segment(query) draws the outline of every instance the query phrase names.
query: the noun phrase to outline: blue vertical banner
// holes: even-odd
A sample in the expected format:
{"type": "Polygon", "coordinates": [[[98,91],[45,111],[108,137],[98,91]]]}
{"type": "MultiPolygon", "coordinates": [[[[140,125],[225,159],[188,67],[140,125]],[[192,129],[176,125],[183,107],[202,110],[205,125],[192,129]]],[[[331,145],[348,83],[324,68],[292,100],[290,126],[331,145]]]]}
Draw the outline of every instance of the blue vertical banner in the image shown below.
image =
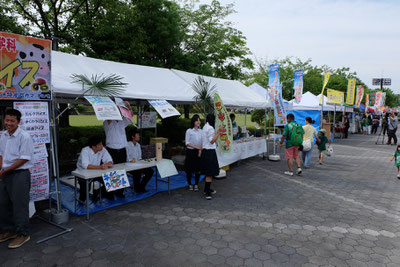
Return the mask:
{"type": "Polygon", "coordinates": [[[303,92],[303,71],[301,70],[295,70],[294,73],[294,98],[295,103],[299,104],[301,100],[303,92]]]}
{"type": "Polygon", "coordinates": [[[283,126],[287,123],[286,116],[287,114],[282,95],[282,84],[277,85],[277,89],[278,91],[273,104],[274,108],[275,124],[273,125],[278,126],[283,126]]]}
{"type": "Polygon", "coordinates": [[[269,72],[268,89],[268,93],[270,100],[271,104],[274,105],[274,102],[278,94],[278,88],[280,84],[279,73],[279,64],[274,64],[269,66],[269,72]]]}

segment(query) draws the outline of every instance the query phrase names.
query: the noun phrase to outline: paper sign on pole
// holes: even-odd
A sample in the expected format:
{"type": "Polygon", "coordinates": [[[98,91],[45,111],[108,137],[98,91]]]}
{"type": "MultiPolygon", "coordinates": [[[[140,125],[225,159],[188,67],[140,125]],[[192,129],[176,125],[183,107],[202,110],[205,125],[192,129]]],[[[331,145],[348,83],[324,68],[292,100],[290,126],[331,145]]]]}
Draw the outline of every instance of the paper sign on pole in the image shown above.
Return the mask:
{"type": "Polygon", "coordinates": [[[178,174],[178,172],[172,160],[167,159],[163,159],[163,160],[157,162],[156,165],[156,166],[161,178],[164,178],[173,176],[178,174]]]}
{"type": "Polygon", "coordinates": [[[324,74],[324,78],[323,85],[320,98],[319,103],[320,106],[322,103],[322,99],[326,85],[327,85],[330,77],[330,73],[329,72],[324,74]]]}
{"type": "Polygon", "coordinates": [[[295,70],[294,73],[294,93],[295,103],[300,103],[302,97],[303,91],[303,71],[301,70],[295,70]]]}
{"type": "Polygon", "coordinates": [[[98,120],[122,120],[121,114],[120,114],[119,110],[116,105],[109,97],[99,96],[85,96],[85,99],[92,105],[98,120]]]}
{"type": "Polygon", "coordinates": [[[349,79],[348,81],[347,94],[346,101],[346,105],[350,106],[354,105],[354,99],[356,83],[356,79],[349,79]]]}
{"type": "Polygon", "coordinates": [[[181,114],[169,103],[165,100],[148,100],[148,101],[160,115],[163,119],[168,117],[175,116],[180,116],[181,114]]]}
{"type": "Polygon", "coordinates": [[[357,88],[356,93],[356,100],[355,102],[356,108],[360,108],[361,102],[363,98],[364,94],[364,87],[363,85],[359,85],[357,88]]]}
{"type": "Polygon", "coordinates": [[[49,195],[49,176],[48,161],[46,157],[42,158],[36,159],[34,159],[33,167],[30,168],[31,178],[30,200],[33,201],[37,201],[41,200],[48,199],[49,195]]]}
{"type": "Polygon", "coordinates": [[[50,129],[48,107],[48,102],[14,102],[13,104],[15,109],[19,110],[22,114],[20,127],[31,135],[34,144],[50,143],[50,129]]]}
{"type": "Polygon", "coordinates": [[[126,174],[126,170],[114,170],[102,174],[102,176],[105,186],[106,191],[109,192],[125,188],[130,186],[130,184],[126,174]]]}
{"type": "Polygon", "coordinates": [[[343,105],[344,101],[344,92],[339,91],[331,89],[327,89],[327,104],[332,104],[343,105]]]}
{"type": "Polygon", "coordinates": [[[115,102],[119,109],[122,115],[122,116],[128,118],[131,122],[133,118],[132,110],[127,106],[126,105],[124,101],[120,98],[115,97],[115,102]]]}
{"type": "Polygon", "coordinates": [[[140,127],[144,129],[149,128],[156,128],[157,124],[157,113],[155,112],[144,112],[138,119],[138,125],[139,129],[140,127]]]}
{"type": "Polygon", "coordinates": [[[38,100],[51,100],[51,41],[47,40],[29,37],[10,33],[0,32],[0,99],[38,100]]]}
{"type": "Polygon", "coordinates": [[[217,140],[217,144],[218,148],[219,151],[225,153],[230,153],[233,140],[233,132],[232,123],[230,119],[229,114],[226,109],[222,102],[222,101],[219,95],[215,93],[214,96],[214,105],[216,116],[216,121],[215,128],[216,132],[222,125],[223,130],[221,134],[219,136],[217,140]]]}

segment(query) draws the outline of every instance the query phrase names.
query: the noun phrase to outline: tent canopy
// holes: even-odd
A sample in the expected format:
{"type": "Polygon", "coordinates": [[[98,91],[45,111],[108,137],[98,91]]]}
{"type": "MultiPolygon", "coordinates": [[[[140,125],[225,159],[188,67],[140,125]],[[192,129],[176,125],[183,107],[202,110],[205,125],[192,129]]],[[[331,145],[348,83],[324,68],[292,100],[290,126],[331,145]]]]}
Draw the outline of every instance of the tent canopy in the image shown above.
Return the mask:
{"type": "MultiPolygon", "coordinates": [[[[67,97],[75,97],[81,95],[83,92],[81,84],[72,83],[71,74],[81,74],[90,77],[93,75],[106,75],[115,74],[124,77],[122,81],[128,84],[122,97],[129,99],[140,99],[144,100],[161,99],[179,103],[193,103],[196,94],[192,88],[192,84],[199,75],[181,71],[145,66],[108,61],[81,56],[52,51],[52,79],[53,91],[57,98],[67,97]]],[[[251,107],[267,107],[267,101],[247,87],[238,81],[229,80],[210,77],[205,76],[204,78],[211,81],[215,85],[220,96],[226,106],[251,107]]]]}
{"type": "Polygon", "coordinates": [[[288,101],[292,103],[293,103],[293,109],[296,110],[321,110],[321,108],[319,105],[319,100],[315,95],[310,92],[307,92],[302,95],[302,97],[300,103],[295,103],[294,100],[288,101]]]}

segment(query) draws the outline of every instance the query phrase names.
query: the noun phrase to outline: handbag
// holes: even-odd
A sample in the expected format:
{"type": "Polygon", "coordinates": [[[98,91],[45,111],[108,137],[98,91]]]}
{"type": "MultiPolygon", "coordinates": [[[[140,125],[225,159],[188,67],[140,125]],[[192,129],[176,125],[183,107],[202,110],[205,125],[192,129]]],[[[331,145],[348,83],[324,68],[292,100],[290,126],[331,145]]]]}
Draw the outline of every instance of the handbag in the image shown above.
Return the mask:
{"type": "Polygon", "coordinates": [[[333,149],[332,145],[328,145],[326,151],[326,155],[328,156],[332,156],[333,154],[333,149]]]}
{"type": "Polygon", "coordinates": [[[303,148],[303,151],[308,152],[306,151],[310,151],[312,146],[311,141],[312,140],[304,140],[302,144],[303,148]]]}

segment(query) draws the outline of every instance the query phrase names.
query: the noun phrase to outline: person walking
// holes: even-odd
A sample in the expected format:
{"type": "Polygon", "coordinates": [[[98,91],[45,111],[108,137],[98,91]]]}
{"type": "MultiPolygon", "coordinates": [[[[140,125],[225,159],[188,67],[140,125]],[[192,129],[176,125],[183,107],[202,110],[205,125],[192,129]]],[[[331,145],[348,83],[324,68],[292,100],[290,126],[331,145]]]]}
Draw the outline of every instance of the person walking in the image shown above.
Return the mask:
{"type": "Polygon", "coordinates": [[[394,145],[397,145],[397,138],[396,134],[398,122],[397,115],[396,117],[394,112],[391,112],[389,116],[388,131],[388,133],[389,135],[387,144],[390,145],[391,145],[391,141],[393,138],[394,145]]]}
{"type": "Polygon", "coordinates": [[[343,118],[344,132],[344,138],[348,139],[346,138],[348,138],[348,133],[350,126],[350,122],[349,118],[347,114],[344,114],[343,118]]]}
{"type": "Polygon", "coordinates": [[[219,166],[216,151],[216,142],[222,130],[221,128],[215,133],[215,115],[211,113],[206,116],[206,123],[202,131],[202,141],[201,164],[201,169],[203,174],[205,174],[205,185],[204,192],[207,200],[212,200],[212,195],[216,193],[216,190],[211,189],[211,185],[213,177],[219,175],[219,166]]]}
{"type": "Polygon", "coordinates": [[[398,169],[397,178],[400,179],[400,145],[398,145],[394,154],[391,159],[392,162],[395,158],[395,165],[397,168],[398,169]]]}
{"type": "Polygon", "coordinates": [[[315,122],[311,117],[306,117],[305,122],[306,126],[303,126],[304,133],[303,142],[303,147],[302,156],[303,164],[304,168],[310,168],[310,165],[312,154],[314,143],[314,138],[315,136],[315,140],[319,141],[316,129],[310,124],[312,124],[316,123],[315,122]]]}
{"type": "Polygon", "coordinates": [[[376,134],[377,132],[377,130],[379,126],[379,120],[376,114],[375,116],[374,114],[372,122],[372,127],[371,134],[376,134]]]}
{"type": "Polygon", "coordinates": [[[363,135],[367,135],[368,131],[368,120],[365,114],[364,113],[361,123],[363,134],[363,135]]]}
{"type": "Polygon", "coordinates": [[[287,122],[288,122],[285,126],[282,134],[282,138],[280,142],[280,148],[282,148],[284,142],[286,141],[285,157],[287,160],[289,170],[284,172],[285,175],[293,176],[293,159],[297,166],[297,175],[300,175],[302,173],[301,164],[299,156],[299,146],[302,145],[303,139],[304,131],[301,125],[295,122],[295,118],[293,114],[287,114],[287,122]]]}
{"type": "Polygon", "coordinates": [[[198,191],[199,189],[198,185],[200,178],[201,150],[202,152],[202,131],[200,128],[201,123],[199,115],[195,114],[191,120],[191,125],[189,129],[187,129],[185,136],[186,151],[185,160],[185,168],[188,185],[190,191],[198,191]],[[195,182],[192,186],[192,174],[195,173],[195,182]]]}
{"type": "Polygon", "coordinates": [[[388,126],[389,118],[389,114],[387,111],[383,117],[382,115],[381,123],[383,130],[382,128],[383,132],[383,136],[385,136],[387,134],[389,138],[388,126]]]}
{"type": "Polygon", "coordinates": [[[319,140],[317,144],[318,144],[319,156],[319,164],[322,165],[323,163],[323,151],[327,150],[326,149],[326,143],[328,143],[328,141],[330,145],[330,141],[326,136],[325,137],[326,131],[325,129],[320,129],[319,132],[318,138],[319,140]]]}

